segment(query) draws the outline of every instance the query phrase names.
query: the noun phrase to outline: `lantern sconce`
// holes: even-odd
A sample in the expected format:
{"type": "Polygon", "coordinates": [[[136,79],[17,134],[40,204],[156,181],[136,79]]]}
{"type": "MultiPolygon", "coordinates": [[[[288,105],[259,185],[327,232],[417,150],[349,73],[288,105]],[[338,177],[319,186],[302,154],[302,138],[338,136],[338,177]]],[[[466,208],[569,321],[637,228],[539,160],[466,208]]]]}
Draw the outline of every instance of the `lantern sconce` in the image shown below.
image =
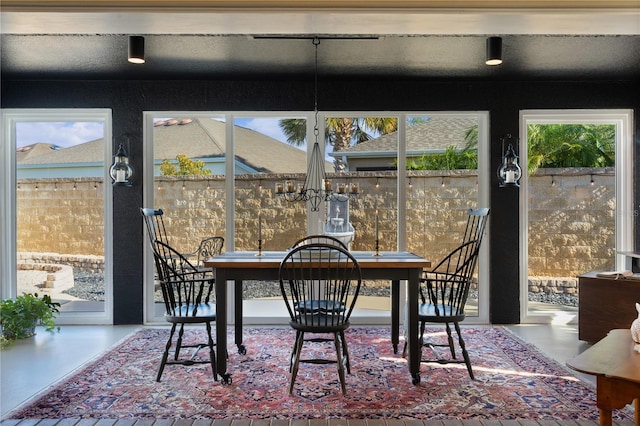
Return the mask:
{"type": "Polygon", "coordinates": [[[519,181],[522,175],[522,171],[518,163],[518,159],[512,142],[508,143],[507,151],[504,150],[505,141],[512,141],[513,139],[512,134],[508,134],[503,138],[501,138],[502,146],[502,163],[498,169],[499,187],[519,187],[519,181]]]}
{"type": "Polygon", "coordinates": [[[130,180],[133,173],[133,170],[129,163],[129,158],[123,144],[121,142],[117,151],[114,157],[114,161],[110,169],[110,175],[113,181],[112,186],[119,186],[132,187],[130,180]]]}

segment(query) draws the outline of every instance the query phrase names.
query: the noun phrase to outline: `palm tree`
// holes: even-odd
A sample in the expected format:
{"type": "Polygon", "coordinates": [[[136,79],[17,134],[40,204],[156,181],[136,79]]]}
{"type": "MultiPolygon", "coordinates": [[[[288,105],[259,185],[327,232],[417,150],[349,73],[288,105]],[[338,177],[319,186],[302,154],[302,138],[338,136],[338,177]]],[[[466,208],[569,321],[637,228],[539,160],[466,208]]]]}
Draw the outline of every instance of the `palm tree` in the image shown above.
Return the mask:
{"type": "Polygon", "coordinates": [[[533,124],[528,127],[528,172],[531,173],[540,168],[589,167],[607,167],[615,165],[615,129],[613,125],[558,124],[543,125],[539,124],[533,124]]]}
{"type": "MultiPolygon", "coordinates": [[[[369,140],[378,134],[386,134],[397,130],[397,118],[330,118],[326,120],[325,137],[325,143],[333,146],[334,152],[346,149],[353,144],[357,144],[369,140]]],[[[307,139],[306,130],[306,119],[284,119],[279,122],[280,127],[287,138],[287,142],[293,145],[298,146],[302,145],[307,139]]]]}

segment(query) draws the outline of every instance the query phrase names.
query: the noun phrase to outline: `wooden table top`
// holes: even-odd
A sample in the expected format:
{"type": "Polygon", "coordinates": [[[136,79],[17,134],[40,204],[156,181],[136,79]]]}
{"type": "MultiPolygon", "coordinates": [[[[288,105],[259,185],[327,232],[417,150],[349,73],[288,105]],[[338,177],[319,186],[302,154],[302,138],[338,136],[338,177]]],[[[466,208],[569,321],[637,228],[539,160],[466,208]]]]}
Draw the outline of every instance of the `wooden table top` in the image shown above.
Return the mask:
{"type": "MultiPolygon", "coordinates": [[[[262,252],[262,256],[257,256],[258,252],[252,252],[245,251],[241,252],[226,252],[212,258],[205,260],[204,265],[210,268],[278,268],[282,260],[286,255],[286,251],[274,251],[262,252]]],[[[380,252],[380,256],[374,256],[373,252],[353,251],[351,253],[356,259],[362,268],[372,269],[417,268],[428,268],[432,265],[430,261],[412,253],[408,252],[380,252]]]]}
{"type": "Polygon", "coordinates": [[[629,329],[616,329],[610,331],[607,336],[579,355],[567,362],[568,367],[586,374],[600,375],[618,378],[634,382],[640,383],[640,353],[634,350],[635,343],[631,337],[631,333],[629,329]]]}

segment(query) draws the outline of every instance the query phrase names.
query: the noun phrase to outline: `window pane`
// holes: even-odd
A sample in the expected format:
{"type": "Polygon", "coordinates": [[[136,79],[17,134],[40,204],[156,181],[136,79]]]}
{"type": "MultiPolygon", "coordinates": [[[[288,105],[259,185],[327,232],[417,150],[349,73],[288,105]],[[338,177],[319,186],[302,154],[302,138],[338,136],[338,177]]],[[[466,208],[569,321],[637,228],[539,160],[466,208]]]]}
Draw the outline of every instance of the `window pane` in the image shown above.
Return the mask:
{"type": "Polygon", "coordinates": [[[528,182],[528,286],[527,306],[529,314],[577,313],[578,299],[577,276],[593,270],[614,270],[616,265],[616,220],[615,150],[616,130],[614,124],[567,124],[528,124],[527,129],[529,173],[528,182]]]}
{"type": "MultiPolygon", "coordinates": [[[[430,260],[435,264],[462,243],[469,208],[478,208],[478,117],[465,115],[433,115],[407,117],[407,181],[408,185],[407,206],[407,249],[430,260]]],[[[477,281],[470,291],[466,312],[468,316],[478,316],[478,290],[477,281]]]]}
{"type": "MultiPolygon", "coordinates": [[[[330,154],[334,164],[334,172],[330,178],[337,183],[344,183],[346,188],[351,188],[353,184],[358,184],[358,196],[344,203],[331,203],[328,213],[327,226],[335,229],[332,219],[343,217],[347,218],[353,234],[350,238],[350,249],[357,251],[375,251],[377,246],[379,251],[395,251],[397,247],[397,181],[398,136],[397,127],[398,117],[339,116],[327,118],[326,123],[330,154]]],[[[354,317],[362,316],[388,318],[390,310],[390,282],[382,280],[366,280],[361,288],[354,317]]]]}
{"type": "Polygon", "coordinates": [[[307,234],[307,211],[305,202],[289,202],[285,196],[277,196],[275,191],[276,183],[285,186],[288,181],[295,189],[304,182],[307,167],[306,140],[306,118],[284,117],[248,117],[236,118],[234,123],[235,177],[235,210],[236,214],[235,243],[237,251],[258,251],[258,240],[262,238],[262,249],[267,251],[284,250],[294,242],[307,234]],[[301,135],[301,140],[299,145],[294,142],[288,143],[286,134],[283,128],[301,135]],[[257,223],[262,218],[261,226],[257,223]]]}
{"type": "Polygon", "coordinates": [[[17,295],[26,292],[51,295],[52,299],[61,303],[61,315],[72,312],[105,312],[104,183],[104,123],[88,121],[58,122],[25,122],[16,122],[17,216],[17,295]]]}

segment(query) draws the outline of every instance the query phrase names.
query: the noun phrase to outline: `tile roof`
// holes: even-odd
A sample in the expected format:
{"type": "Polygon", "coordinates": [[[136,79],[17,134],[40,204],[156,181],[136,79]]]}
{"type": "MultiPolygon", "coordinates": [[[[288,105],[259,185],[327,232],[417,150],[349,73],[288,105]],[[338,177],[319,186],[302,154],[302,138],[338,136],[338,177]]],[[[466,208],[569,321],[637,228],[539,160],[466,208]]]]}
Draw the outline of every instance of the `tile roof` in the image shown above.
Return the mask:
{"type": "MultiPolygon", "coordinates": [[[[452,145],[460,150],[466,146],[465,135],[468,130],[477,124],[477,119],[473,118],[449,116],[434,116],[423,122],[409,126],[406,131],[407,145],[407,152],[443,152],[447,147],[452,145]]],[[[352,153],[387,152],[397,152],[397,132],[393,132],[358,144],[338,152],[342,155],[352,153]]]]}
{"type": "Polygon", "coordinates": [[[19,150],[17,153],[17,164],[24,165],[40,165],[66,163],[93,163],[103,161],[104,155],[103,139],[101,138],[71,147],[65,148],[54,149],[55,145],[41,143],[30,145],[32,148],[27,156],[21,156],[19,150]],[[43,146],[49,148],[44,150],[43,146]]]}
{"type": "MultiPolygon", "coordinates": [[[[225,136],[226,126],[224,122],[207,118],[180,119],[161,125],[154,126],[154,155],[156,159],[175,159],[176,155],[183,154],[192,159],[223,157],[225,153],[225,136]]],[[[306,173],[307,156],[305,151],[255,131],[235,125],[235,154],[239,160],[260,172],[281,173],[306,173]]],[[[51,149],[52,145],[42,143],[31,145],[29,149],[22,149],[17,152],[17,163],[23,165],[102,162],[104,158],[103,139],[98,139],[69,148],[51,149]]],[[[326,161],[327,172],[333,170],[331,163],[326,161]]]]}

